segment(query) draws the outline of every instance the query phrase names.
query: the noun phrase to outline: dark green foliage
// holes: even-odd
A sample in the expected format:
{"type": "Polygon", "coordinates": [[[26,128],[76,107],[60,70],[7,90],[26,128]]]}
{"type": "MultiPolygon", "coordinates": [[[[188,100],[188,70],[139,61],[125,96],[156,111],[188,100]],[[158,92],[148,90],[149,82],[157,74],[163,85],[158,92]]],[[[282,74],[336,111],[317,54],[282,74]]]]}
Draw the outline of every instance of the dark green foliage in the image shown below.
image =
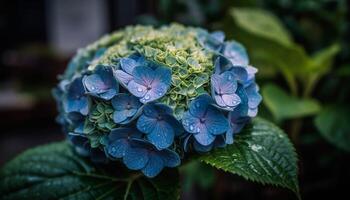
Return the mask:
{"type": "Polygon", "coordinates": [[[119,166],[112,169],[116,175],[107,174],[107,172],[94,166],[89,162],[76,155],[68,142],[60,142],[39,147],[26,151],[13,160],[6,164],[1,171],[0,180],[0,199],[18,199],[22,200],[27,199],[105,199],[147,199],[151,200],[158,199],[178,199],[179,195],[179,186],[177,170],[171,171],[166,170],[156,178],[152,179],[145,178],[140,174],[132,174],[119,166]]]}
{"type": "Polygon", "coordinates": [[[256,118],[249,127],[245,128],[242,132],[236,135],[234,144],[230,145],[225,148],[220,148],[209,154],[204,155],[200,158],[202,161],[219,169],[242,176],[247,179],[265,184],[271,184],[284,187],[290,189],[299,197],[299,190],[297,176],[297,157],[294,148],[283,131],[271,123],[259,118],[256,118]]]}

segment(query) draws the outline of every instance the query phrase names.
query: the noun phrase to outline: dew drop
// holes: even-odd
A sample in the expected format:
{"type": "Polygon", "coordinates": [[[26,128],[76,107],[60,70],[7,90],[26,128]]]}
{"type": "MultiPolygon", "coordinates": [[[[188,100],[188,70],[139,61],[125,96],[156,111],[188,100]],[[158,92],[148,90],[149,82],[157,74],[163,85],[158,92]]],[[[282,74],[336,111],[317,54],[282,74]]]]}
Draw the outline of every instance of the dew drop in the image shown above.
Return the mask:
{"type": "Polygon", "coordinates": [[[192,125],[189,126],[190,131],[193,131],[194,130],[194,126],[192,125]]]}
{"type": "Polygon", "coordinates": [[[197,133],[200,132],[200,128],[198,126],[196,130],[197,133]]]}
{"type": "Polygon", "coordinates": [[[146,94],[144,98],[145,100],[149,100],[150,99],[150,95],[148,94],[146,94]]]}
{"type": "Polygon", "coordinates": [[[140,87],[138,87],[137,90],[138,92],[142,92],[144,90],[140,87]]]}
{"type": "Polygon", "coordinates": [[[233,78],[231,74],[229,74],[227,78],[230,82],[233,78]]]}

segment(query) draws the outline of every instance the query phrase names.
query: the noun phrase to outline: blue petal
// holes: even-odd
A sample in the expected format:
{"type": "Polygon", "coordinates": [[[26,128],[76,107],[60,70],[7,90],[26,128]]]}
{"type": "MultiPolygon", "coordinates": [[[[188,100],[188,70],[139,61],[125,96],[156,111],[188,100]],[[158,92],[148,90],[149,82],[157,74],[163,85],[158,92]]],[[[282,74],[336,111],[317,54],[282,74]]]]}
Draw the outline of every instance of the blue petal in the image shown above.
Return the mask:
{"type": "Polygon", "coordinates": [[[189,108],[190,113],[195,117],[203,117],[203,116],[206,112],[208,105],[212,103],[212,98],[207,94],[203,94],[199,96],[190,103],[189,108]]]}
{"type": "Polygon", "coordinates": [[[236,94],[240,97],[241,101],[241,103],[233,110],[239,111],[240,115],[240,116],[244,116],[247,115],[248,109],[249,108],[248,105],[248,97],[245,90],[242,86],[239,86],[236,92],[236,94]]]}
{"type": "Polygon", "coordinates": [[[124,156],[123,159],[124,164],[130,169],[134,170],[138,170],[144,168],[149,160],[149,154],[148,150],[141,148],[137,148],[130,146],[126,151],[124,156]]]}
{"type": "Polygon", "coordinates": [[[104,92],[99,95],[99,97],[103,99],[108,100],[112,99],[117,93],[117,90],[119,89],[114,88],[112,89],[110,89],[105,92],[104,92]]]}
{"type": "Polygon", "coordinates": [[[120,65],[123,70],[128,74],[132,74],[132,72],[137,65],[137,63],[134,59],[128,58],[121,58],[120,61],[120,65]]]}
{"type": "Polygon", "coordinates": [[[125,109],[130,101],[131,94],[130,96],[130,94],[120,93],[116,95],[111,101],[112,105],[115,110],[121,111],[125,109]]]}
{"type": "Polygon", "coordinates": [[[201,30],[198,35],[198,41],[201,45],[209,50],[216,51],[220,50],[222,46],[222,42],[215,37],[212,36],[205,31],[203,30],[201,30]]]}
{"type": "Polygon", "coordinates": [[[114,111],[113,116],[113,121],[118,124],[118,123],[122,123],[123,122],[127,119],[128,119],[128,117],[125,112],[124,110],[122,111],[114,111]]]}
{"type": "Polygon", "coordinates": [[[211,78],[211,83],[213,86],[217,94],[231,94],[235,92],[237,88],[237,82],[235,78],[235,74],[231,71],[227,71],[223,73],[219,75],[220,74],[213,74],[211,78]]]}
{"type": "Polygon", "coordinates": [[[181,161],[179,155],[174,151],[167,149],[163,150],[160,153],[161,156],[165,167],[175,167],[180,165],[181,161]]]}
{"type": "Polygon", "coordinates": [[[120,139],[125,139],[129,137],[130,138],[141,138],[142,134],[137,129],[133,128],[116,128],[112,130],[108,136],[108,140],[110,141],[114,141],[120,139]]]}
{"type": "Polygon", "coordinates": [[[224,46],[221,52],[224,56],[225,56],[235,65],[248,65],[249,61],[249,59],[246,51],[244,47],[239,43],[235,41],[231,41],[229,42],[225,42],[224,46]]]}
{"type": "Polygon", "coordinates": [[[220,74],[233,68],[233,65],[230,60],[229,60],[225,57],[221,55],[220,55],[215,59],[214,66],[215,70],[215,74],[220,74]]]}
{"type": "Polygon", "coordinates": [[[159,82],[165,84],[166,87],[170,86],[171,82],[171,69],[167,68],[168,67],[158,66],[154,73],[155,73],[154,83],[153,81],[152,85],[155,85],[156,82],[159,82]]]}
{"type": "Polygon", "coordinates": [[[125,72],[121,70],[116,70],[115,73],[115,75],[117,79],[123,86],[123,87],[127,87],[127,84],[134,78],[129,74],[128,74],[125,72]]]}
{"type": "Polygon", "coordinates": [[[200,119],[196,117],[192,116],[192,114],[188,111],[184,113],[183,116],[182,120],[182,124],[185,130],[190,133],[195,133],[199,132],[197,130],[200,123],[200,119]]]}
{"type": "Polygon", "coordinates": [[[248,114],[246,114],[250,117],[255,117],[257,114],[258,110],[257,106],[256,108],[249,108],[248,110],[248,114]]]}
{"type": "Polygon", "coordinates": [[[125,155],[126,151],[129,146],[127,139],[120,139],[110,143],[107,147],[107,151],[108,155],[109,155],[114,158],[121,158],[125,155]]]}
{"type": "Polygon", "coordinates": [[[163,161],[161,157],[155,153],[150,153],[149,156],[149,160],[145,167],[142,169],[142,173],[146,176],[150,178],[152,178],[156,176],[161,172],[164,167],[164,165],[163,161]]]}
{"type": "Polygon", "coordinates": [[[179,136],[183,134],[184,131],[182,126],[181,124],[174,116],[170,115],[169,116],[168,114],[163,117],[166,122],[171,125],[173,129],[175,132],[175,136],[179,136]]]}
{"type": "Polygon", "coordinates": [[[134,80],[136,83],[142,85],[146,87],[151,85],[156,75],[154,70],[151,68],[147,66],[139,66],[135,67],[132,73],[134,80]]]}
{"type": "Polygon", "coordinates": [[[260,103],[262,99],[261,95],[258,93],[258,89],[256,84],[254,83],[252,84],[251,84],[247,87],[245,88],[247,93],[248,99],[248,104],[250,108],[254,108],[258,107],[258,106],[260,103]]]}
{"type": "Polygon", "coordinates": [[[199,132],[195,134],[194,135],[195,138],[197,142],[198,142],[202,145],[206,146],[211,144],[215,140],[215,136],[207,132],[206,128],[202,126],[200,126],[200,132],[199,132]]]}
{"type": "Polygon", "coordinates": [[[89,113],[90,105],[90,100],[86,97],[82,97],[79,99],[69,98],[67,95],[63,100],[63,107],[66,113],[74,112],[78,112],[85,116],[89,113]]]}
{"type": "Polygon", "coordinates": [[[139,130],[144,133],[148,134],[151,133],[154,129],[157,123],[157,120],[153,118],[150,118],[144,115],[141,115],[138,120],[136,125],[138,130],[139,130]]]}
{"type": "Polygon", "coordinates": [[[155,126],[151,133],[150,132],[147,136],[147,139],[154,145],[155,145],[157,149],[161,150],[162,149],[168,148],[173,143],[175,134],[173,128],[169,124],[164,121],[158,121],[155,126]]]}
{"type": "Polygon", "coordinates": [[[232,71],[234,73],[235,77],[236,80],[241,83],[244,84],[247,82],[248,78],[248,73],[245,67],[237,66],[235,66],[230,69],[230,71],[232,71]]]}
{"type": "Polygon", "coordinates": [[[153,103],[145,105],[143,109],[143,113],[147,116],[151,118],[156,118],[160,115],[172,115],[173,112],[171,108],[168,106],[164,104],[158,103],[153,103]]]}
{"type": "Polygon", "coordinates": [[[239,105],[241,101],[239,96],[235,94],[228,94],[226,95],[227,94],[221,96],[221,97],[226,106],[230,107],[234,107],[238,105],[238,103],[239,105]]]}
{"type": "Polygon", "coordinates": [[[135,82],[136,81],[132,80],[128,83],[127,88],[131,94],[132,93],[134,96],[139,97],[144,97],[147,92],[148,91],[146,86],[140,84],[135,82]]]}
{"type": "Polygon", "coordinates": [[[212,35],[210,36],[216,39],[217,41],[222,42],[223,42],[225,38],[225,34],[221,31],[217,31],[213,32],[209,35],[212,35]]]}
{"type": "Polygon", "coordinates": [[[118,85],[114,77],[113,70],[111,67],[107,66],[99,65],[94,72],[94,74],[90,75],[84,76],[83,81],[83,83],[89,94],[99,97],[106,100],[109,100],[114,97],[119,90],[118,85]]]}
{"type": "Polygon", "coordinates": [[[222,134],[226,132],[228,128],[228,121],[222,113],[216,108],[212,106],[210,106],[207,111],[206,120],[205,122],[207,130],[208,130],[209,134],[218,135],[222,134]]]}

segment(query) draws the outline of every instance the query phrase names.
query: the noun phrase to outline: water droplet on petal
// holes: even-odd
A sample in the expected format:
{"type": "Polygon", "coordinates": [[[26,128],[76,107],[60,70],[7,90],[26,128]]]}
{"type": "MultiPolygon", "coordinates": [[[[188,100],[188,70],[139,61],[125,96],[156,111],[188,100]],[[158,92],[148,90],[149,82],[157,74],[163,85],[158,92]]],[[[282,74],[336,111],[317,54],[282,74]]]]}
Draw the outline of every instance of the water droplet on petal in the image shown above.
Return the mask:
{"type": "Polygon", "coordinates": [[[190,125],[189,128],[190,131],[193,131],[194,130],[194,126],[192,125],[190,125]]]}
{"type": "Polygon", "coordinates": [[[196,130],[197,133],[200,132],[200,128],[198,126],[196,130]]]}
{"type": "Polygon", "coordinates": [[[233,77],[230,73],[227,78],[230,82],[233,78],[233,77]]]}
{"type": "Polygon", "coordinates": [[[144,90],[140,87],[138,87],[137,90],[138,92],[142,92],[144,90]]]}
{"type": "Polygon", "coordinates": [[[149,100],[150,99],[150,95],[148,94],[146,94],[144,98],[145,100],[149,100]]]}

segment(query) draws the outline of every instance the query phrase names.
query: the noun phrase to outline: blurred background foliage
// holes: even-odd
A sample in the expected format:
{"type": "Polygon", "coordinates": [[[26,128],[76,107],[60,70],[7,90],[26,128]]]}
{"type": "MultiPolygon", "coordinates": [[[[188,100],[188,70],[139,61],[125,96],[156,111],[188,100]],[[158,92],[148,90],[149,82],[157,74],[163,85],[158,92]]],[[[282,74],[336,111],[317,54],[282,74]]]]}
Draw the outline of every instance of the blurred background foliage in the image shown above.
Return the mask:
{"type": "MultiPolygon", "coordinates": [[[[78,31],[75,27],[81,27],[85,18],[79,15],[99,6],[99,13],[108,13],[97,24],[107,21],[105,27],[101,28],[101,34],[129,24],[141,23],[157,26],[174,22],[203,27],[212,30],[223,30],[227,38],[239,41],[247,48],[251,64],[259,69],[257,78],[263,98],[263,103],[260,107],[259,116],[272,120],[286,131],[294,143],[299,155],[300,178],[302,198],[309,199],[318,197],[322,199],[340,197],[345,194],[350,176],[350,108],[348,104],[350,97],[350,52],[349,3],[345,0],[151,0],[145,1],[131,0],[127,1],[115,0],[97,1],[93,0],[85,1],[83,7],[80,0],[62,2],[71,8],[82,6],[80,14],[74,9],[67,19],[75,19],[68,29],[78,31]],[[91,8],[85,6],[90,3],[91,8]]],[[[66,64],[73,52],[62,54],[52,44],[52,25],[57,19],[49,15],[50,8],[57,5],[48,0],[32,1],[17,0],[3,5],[0,9],[0,30],[2,46],[0,50],[1,59],[0,78],[0,117],[2,122],[1,141],[0,147],[3,154],[0,158],[1,164],[20,151],[36,144],[62,139],[58,126],[54,123],[55,109],[49,90],[56,84],[56,75],[63,72],[66,64]]],[[[293,195],[286,190],[252,184],[234,175],[229,175],[197,162],[185,164],[181,169],[182,174],[183,199],[294,199],[293,195]]],[[[83,38],[80,32],[76,39],[83,38]]]]}

